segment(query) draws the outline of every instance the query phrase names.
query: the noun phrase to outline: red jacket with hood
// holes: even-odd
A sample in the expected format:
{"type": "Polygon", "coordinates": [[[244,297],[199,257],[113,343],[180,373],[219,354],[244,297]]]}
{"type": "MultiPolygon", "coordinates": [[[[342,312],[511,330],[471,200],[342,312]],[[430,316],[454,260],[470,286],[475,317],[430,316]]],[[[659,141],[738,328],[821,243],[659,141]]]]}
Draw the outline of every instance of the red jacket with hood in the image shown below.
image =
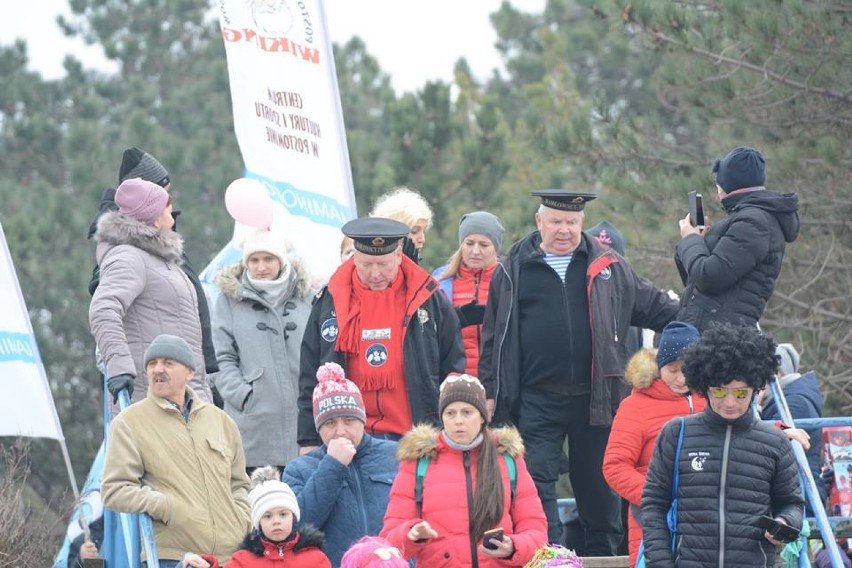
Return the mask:
{"type": "Polygon", "coordinates": [[[474,566],[471,555],[471,544],[476,546],[478,568],[521,567],[530,561],[537,549],[547,543],[547,530],[546,519],[535,487],[523,459],[523,442],[515,428],[503,428],[490,431],[500,453],[506,452],[514,457],[517,468],[517,483],[515,500],[512,504],[509,478],[504,458],[498,457],[504,488],[504,515],[498,526],[504,528],[504,534],[512,539],[515,551],[509,559],[497,559],[486,556],[478,551],[481,539],[478,535],[472,543],[468,524],[470,505],[465,487],[468,474],[475,486],[478,449],[470,450],[470,468],[466,471],[463,456],[464,452],[450,448],[439,431],[432,426],[421,425],[416,427],[399,442],[398,455],[401,461],[399,471],[392,487],[383,527],[380,534],[401,550],[406,558],[417,558],[418,565],[432,568],[453,567],[461,568],[474,566]],[[418,457],[432,455],[423,483],[422,516],[417,518],[414,492],[418,457]],[[415,543],[406,538],[411,527],[425,519],[439,536],[423,543],[415,543]]]}
{"type": "Polygon", "coordinates": [[[603,471],[607,483],[622,497],[628,500],[631,505],[628,515],[628,526],[630,565],[634,567],[642,533],[641,528],[635,518],[634,507],[640,504],[647,469],[652,457],[658,434],[666,422],[675,417],[702,412],[706,405],[706,399],[696,395],[674,393],[659,377],[660,373],[656,361],[656,349],[644,349],[637,352],[630,360],[625,370],[625,379],[633,387],[633,391],[621,404],[615,416],[604,458],[603,471]]]}

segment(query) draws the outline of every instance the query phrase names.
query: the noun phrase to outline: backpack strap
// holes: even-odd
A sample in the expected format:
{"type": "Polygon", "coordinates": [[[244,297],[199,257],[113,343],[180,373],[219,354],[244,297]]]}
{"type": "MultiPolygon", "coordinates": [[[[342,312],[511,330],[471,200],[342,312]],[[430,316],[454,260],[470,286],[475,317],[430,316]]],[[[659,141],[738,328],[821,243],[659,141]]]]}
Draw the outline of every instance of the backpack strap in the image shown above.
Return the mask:
{"type": "Polygon", "coordinates": [[[415,493],[416,517],[420,518],[422,515],[423,487],[425,474],[430,462],[430,457],[428,456],[421,456],[417,462],[415,484],[415,493]]]}
{"type": "MultiPolygon", "coordinates": [[[[415,496],[416,515],[419,519],[422,514],[423,490],[425,475],[430,462],[429,455],[418,458],[415,475],[415,496]]],[[[511,497],[511,507],[515,502],[517,486],[517,467],[514,457],[504,452],[502,455],[506,465],[509,477],[511,497]]]]}
{"type": "Polygon", "coordinates": [[[510,482],[511,500],[511,506],[513,506],[515,502],[517,483],[517,469],[514,457],[506,453],[502,453],[503,457],[506,464],[510,482]]]}

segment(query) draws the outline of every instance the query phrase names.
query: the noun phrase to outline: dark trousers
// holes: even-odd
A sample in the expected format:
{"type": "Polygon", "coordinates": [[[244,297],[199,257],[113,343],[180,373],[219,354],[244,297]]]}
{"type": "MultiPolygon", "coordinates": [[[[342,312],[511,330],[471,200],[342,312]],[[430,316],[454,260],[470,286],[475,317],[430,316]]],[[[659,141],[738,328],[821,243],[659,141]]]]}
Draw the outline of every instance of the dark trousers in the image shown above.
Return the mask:
{"type": "Polygon", "coordinates": [[[562,535],[557,506],[556,483],[558,479],[560,458],[566,436],[569,444],[569,474],[585,539],[585,553],[589,556],[614,556],[623,537],[621,517],[621,498],[607,486],[602,471],[602,464],[610,429],[589,426],[589,407],[590,395],[564,396],[553,393],[526,389],[522,391],[518,427],[524,441],[526,464],[537,489],[548,521],[548,539],[557,543],[562,535]]]}

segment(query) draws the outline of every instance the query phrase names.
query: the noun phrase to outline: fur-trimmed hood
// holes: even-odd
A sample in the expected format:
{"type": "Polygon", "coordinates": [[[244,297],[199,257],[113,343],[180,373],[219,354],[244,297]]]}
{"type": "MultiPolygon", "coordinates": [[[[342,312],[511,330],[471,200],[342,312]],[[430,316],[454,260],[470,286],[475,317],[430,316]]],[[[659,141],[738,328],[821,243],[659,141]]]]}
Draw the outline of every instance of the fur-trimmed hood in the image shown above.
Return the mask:
{"type": "Polygon", "coordinates": [[[656,363],[657,349],[640,349],[630,359],[625,369],[624,376],[625,380],[633,387],[637,389],[644,389],[649,387],[655,379],[660,378],[660,373],[656,363]]]}
{"type": "MultiPolygon", "coordinates": [[[[325,537],[324,533],[310,524],[306,523],[296,528],[299,535],[299,540],[292,548],[294,552],[310,547],[314,547],[323,550],[325,545],[325,537]]],[[[237,550],[246,550],[254,554],[259,557],[263,557],[264,549],[262,538],[257,530],[251,530],[244,538],[237,550]]]]}
{"type": "Polygon", "coordinates": [[[162,231],[152,226],[122,215],[115,211],[111,211],[103,214],[98,221],[94,240],[98,243],[97,258],[99,265],[108,251],[119,245],[129,245],[140,249],[178,265],[182,263],[183,247],[183,240],[181,236],[172,230],[162,231]]]}
{"type": "MultiPolygon", "coordinates": [[[[440,430],[430,424],[418,424],[400,440],[397,449],[397,459],[401,461],[418,459],[425,456],[432,458],[436,457],[438,451],[440,430]]],[[[524,446],[522,438],[517,429],[513,427],[502,427],[494,429],[488,428],[488,432],[497,447],[498,453],[507,453],[513,457],[522,457],[524,453],[524,446]]]]}
{"type": "MultiPolygon", "coordinates": [[[[239,292],[242,285],[242,276],[246,268],[245,264],[241,261],[224,267],[217,274],[215,280],[216,286],[220,289],[221,293],[235,300],[242,299],[239,292]]],[[[296,282],[294,295],[301,297],[305,297],[312,295],[311,278],[310,274],[302,259],[294,255],[288,255],[287,259],[296,277],[296,282]]]]}

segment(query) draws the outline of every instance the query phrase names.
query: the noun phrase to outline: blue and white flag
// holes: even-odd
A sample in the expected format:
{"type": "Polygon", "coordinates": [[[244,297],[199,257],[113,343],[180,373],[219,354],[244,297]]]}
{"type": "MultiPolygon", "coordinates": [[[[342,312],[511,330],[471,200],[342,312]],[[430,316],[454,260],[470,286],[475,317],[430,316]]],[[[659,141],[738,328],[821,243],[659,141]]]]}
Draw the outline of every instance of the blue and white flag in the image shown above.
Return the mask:
{"type": "Polygon", "coordinates": [[[0,223],[0,296],[3,307],[0,311],[0,436],[44,437],[63,441],[64,438],[49,385],[12,260],[3,229],[0,223]]]}

